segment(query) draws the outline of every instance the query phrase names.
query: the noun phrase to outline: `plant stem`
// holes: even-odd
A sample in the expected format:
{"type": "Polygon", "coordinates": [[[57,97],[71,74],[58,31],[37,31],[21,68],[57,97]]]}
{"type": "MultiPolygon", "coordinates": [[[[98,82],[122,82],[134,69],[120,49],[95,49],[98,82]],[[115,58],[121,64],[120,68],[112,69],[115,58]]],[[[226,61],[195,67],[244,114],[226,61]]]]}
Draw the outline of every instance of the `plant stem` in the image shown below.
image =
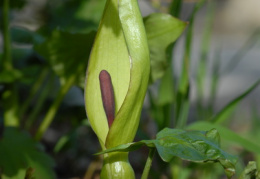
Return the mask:
{"type": "MultiPolygon", "coordinates": [[[[5,86],[5,90],[2,95],[2,101],[4,109],[4,117],[5,121],[4,122],[5,126],[19,126],[18,109],[18,96],[17,89],[15,85],[16,84],[8,84],[5,86]]],[[[11,51],[11,43],[9,27],[9,0],[4,0],[3,3],[3,53],[3,57],[2,64],[0,64],[1,71],[9,71],[13,69],[11,51]]]]}
{"type": "Polygon", "coordinates": [[[149,172],[152,164],[153,157],[155,153],[156,149],[154,148],[150,148],[149,151],[148,159],[147,159],[143,173],[141,179],[148,179],[149,172]]]}
{"type": "Polygon", "coordinates": [[[47,113],[47,114],[43,120],[43,121],[40,126],[35,136],[35,139],[39,141],[42,137],[45,132],[53,120],[56,113],[60,104],[63,99],[65,95],[68,91],[72,85],[75,80],[75,76],[71,76],[61,87],[56,98],[47,113]]]}
{"type": "Polygon", "coordinates": [[[34,99],[35,95],[42,85],[44,80],[45,80],[48,74],[48,70],[49,71],[46,67],[45,69],[43,69],[39,77],[33,85],[33,86],[30,91],[29,95],[21,106],[20,113],[19,111],[19,116],[22,118],[25,113],[28,109],[29,105],[31,104],[33,99],[34,99]]]}
{"type": "Polygon", "coordinates": [[[44,86],[40,93],[40,95],[38,99],[37,97],[37,102],[32,111],[29,115],[29,116],[26,120],[25,128],[29,130],[33,123],[36,118],[36,117],[42,108],[43,105],[46,99],[46,98],[50,92],[52,85],[53,85],[54,77],[52,76],[50,81],[45,85],[44,86]]]}
{"type": "Polygon", "coordinates": [[[98,159],[91,162],[86,172],[85,171],[84,179],[89,179],[94,178],[94,174],[96,170],[100,170],[102,167],[102,163],[103,161],[101,157],[99,156],[98,155],[98,159]]]}

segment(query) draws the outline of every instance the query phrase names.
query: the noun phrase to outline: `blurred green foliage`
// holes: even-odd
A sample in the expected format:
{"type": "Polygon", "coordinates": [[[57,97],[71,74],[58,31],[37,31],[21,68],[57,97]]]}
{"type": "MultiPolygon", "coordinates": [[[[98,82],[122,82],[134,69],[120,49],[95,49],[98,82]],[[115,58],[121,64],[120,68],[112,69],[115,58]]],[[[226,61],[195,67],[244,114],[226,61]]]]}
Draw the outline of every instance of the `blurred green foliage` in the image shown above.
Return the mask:
{"type": "MultiPolygon", "coordinates": [[[[1,0],[0,5],[0,26],[3,39],[3,51],[0,51],[0,161],[0,173],[3,178],[21,178],[27,171],[27,176],[31,175],[46,178],[84,176],[85,174],[98,176],[99,166],[95,160],[101,160],[92,156],[98,149],[97,139],[86,123],[84,105],[67,104],[64,100],[72,88],[77,89],[77,93],[82,99],[85,74],[88,58],[106,0],[48,0],[35,15],[36,20],[35,24],[31,24],[24,19],[20,22],[24,27],[15,24],[15,14],[29,5],[31,1],[15,0],[1,0]],[[29,30],[28,24],[38,28],[34,31],[29,30]],[[51,130],[47,131],[48,135],[42,136],[51,124],[51,130]],[[45,145],[41,145],[33,139],[40,140],[45,145]],[[66,163],[70,164],[73,169],[66,168],[66,163]],[[30,165],[34,171],[27,170],[30,165]],[[56,162],[56,170],[52,169],[56,162]],[[3,6],[6,2],[10,6],[3,6]],[[8,127],[13,124],[17,127],[8,127]]],[[[255,168],[260,165],[259,126],[259,111],[252,106],[252,116],[253,122],[251,131],[244,135],[232,131],[229,126],[231,115],[239,107],[239,103],[259,85],[259,81],[248,87],[246,91],[231,101],[218,112],[214,110],[215,102],[221,79],[220,63],[221,58],[219,50],[214,57],[213,71],[208,71],[210,56],[210,47],[215,6],[214,2],[208,2],[201,0],[194,4],[191,14],[185,21],[189,22],[184,39],[184,48],[181,73],[174,72],[175,61],[171,51],[175,50],[177,42],[173,43],[176,37],[170,35],[176,30],[171,23],[172,16],[167,16],[167,22],[154,18],[153,15],[144,18],[145,26],[151,26],[147,30],[152,62],[151,86],[148,92],[149,105],[144,109],[143,119],[147,118],[155,125],[154,134],[166,127],[207,131],[212,128],[216,128],[222,138],[223,148],[240,157],[237,167],[236,179],[242,173],[241,178],[257,177],[260,171],[255,168]],[[191,84],[192,41],[195,37],[193,30],[197,14],[206,5],[208,10],[206,14],[207,18],[203,33],[202,42],[199,52],[200,56],[196,73],[196,85],[191,84]],[[190,88],[196,88],[198,98],[195,114],[190,116],[191,105],[190,88]],[[205,82],[207,76],[210,80],[210,99],[205,106],[205,82]],[[153,36],[153,31],[157,28],[166,36],[153,36]],[[248,160],[256,160],[256,163],[251,164],[242,172],[248,160]]],[[[167,165],[156,158],[151,177],[158,178],[162,176],[181,178],[220,178],[224,173],[215,165],[204,165],[181,161],[176,157],[167,165]]],[[[256,31],[233,57],[225,69],[225,73],[231,71],[247,52],[256,42],[259,31],[256,31]]],[[[177,18],[181,16],[183,1],[179,0],[173,0],[169,7],[169,13],[177,18]]],[[[154,138],[151,134],[152,129],[146,130],[146,123],[142,121],[137,138],[154,138]]],[[[137,159],[141,164],[146,155],[142,151],[138,155],[143,156],[137,159]]],[[[134,169],[140,172],[140,167],[134,169]]],[[[178,24],[183,27],[183,23],[178,24]]]]}

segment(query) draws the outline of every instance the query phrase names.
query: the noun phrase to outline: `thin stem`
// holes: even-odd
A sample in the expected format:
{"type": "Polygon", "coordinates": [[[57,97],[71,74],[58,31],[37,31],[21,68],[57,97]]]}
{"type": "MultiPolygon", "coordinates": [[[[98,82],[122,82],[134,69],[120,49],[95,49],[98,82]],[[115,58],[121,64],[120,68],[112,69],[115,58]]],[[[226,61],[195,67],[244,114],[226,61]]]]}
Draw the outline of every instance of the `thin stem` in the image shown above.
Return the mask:
{"type": "Polygon", "coordinates": [[[53,86],[54,77],[52,76],[50,81],[49,81],[47,85],[45,85],[45,86],[41,92],[41,93],[38,99],[37,98],[37,102],[29,116],[26,120],[25,128],[29,130],[40,111],[41,110],[44,103],[46,99],[46,98],[50,92],[51,88],[52,84],[53,86]]]}
{"type": "Polygon", "coordinates": [[[94,174],[96,170],[100,170],[102,167],[102,160],[100,159],[96,160],[95,160],[91,162],[85,174],[84,179],[89,179],[94,178],[94,174]]]}
{"type": "Polygon", "coordinates": [[[141,179],[148,179],[149,173],[152,163],[153,157],[155,153],[156,149],[154,148],[150,148],[149,151],[148,159],[147,159],[143,173],[141,179]]]}
{"type": "Polygon", "coordinates": [[[60,104],[63,99],[65,95],[68,91],[72,85],[75,80],[75,76],[73,76],[69,78],[64,85],[62,85],[60,89],[56,98],[47,113],[47,114],[43,120],[43,121],[40,126],[35,136],[35,139],[39,141],[42,137],[45,132],[53,120],[56,113],[60,104]]]}
{"type": "Polygon", "coordinates": [[[237,51],[229,61],[227,65],[226,65],[224,70],[222,72],[222,76],[223,74],[224,73],[229,73],[237,67],[239,63],[243,58],[252,48],[256,43],[258,40],[257,35],[258,37],[259,31],[260,29],[257,29],[248,39],[238,51],[237,49],[237,51]]]}
{"type": "Polygon", "coordinates": [[[22,117],[23,117],[23,116],[28,109],[28,108],[35,96],[35,95],[42,85],[44,80],[45,80],[47,75],[48,75],[48,70],[46,67],[41,73],[39,78],[36,81],[31,89],[28,97],[25,101],[21,106],[22,106],[20,110],[20,115],[18,116],[22,117]]]}

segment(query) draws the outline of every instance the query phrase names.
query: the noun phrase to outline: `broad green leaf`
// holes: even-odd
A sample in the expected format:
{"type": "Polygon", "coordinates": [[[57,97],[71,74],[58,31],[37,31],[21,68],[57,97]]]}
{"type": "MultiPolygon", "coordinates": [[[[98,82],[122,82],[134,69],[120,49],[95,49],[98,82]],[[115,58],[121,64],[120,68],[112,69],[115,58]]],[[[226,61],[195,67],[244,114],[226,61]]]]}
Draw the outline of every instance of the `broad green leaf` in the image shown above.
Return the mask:
{"type": "Polygon", "coordinates": [[[219,124],[223,122],[227,119],[237,106],[240,101],[242,100],[260,84],[260,80],[259,80],[248,89],[243,93],[237,97],[229,103],[224,107],[223,108],[221,111],[216,114],[216,116],[214,116],[212,120],[215,122],[213,123],[219,124]]]}
{"type": "Polygon", "coordinates": [[[115,146],[124,143],[131,142],[135,135],[138,125],[143,102],[147,88],[150,68],[149,59],[149,52],[144,28],[141,15],[139,11],[138,5],[136,0],[108,0],[106,4],[103,16],[96,37],[89,62],[86,81],[85,94],[86,109],[89,121],[93,129],[99,138],[102,148],[115,146]],[[101,98],[99,79],[99,74],[102,70],[106,70],[110,74],[114,91],[115,101],[115,119],[110,129],[108,128],[108,124],[101,98]]]}
{"type": "Polygon", "coordinates": [[[251,152],[252,152],[260,154],[260,145],[249,140],[243,137],[227,128],[220,125],[211,123],[210,122],[206,122],[200,121],[202,122],[196,122],[188,126],[187,129],[196,130],[206,130],[210,128],[216,128],[219,132],[223,139],[224,140],[229,141],[229,142],[238,144],[247,150],[251,152]]]}
{"type": "Polygon", "coordinates": [[[25,177],[26,171],[28,168],[32,168],[34,170],[32,174],[35,178],[40,179],[54,179],[55,177],[54,171],[52,169],[54,166],[54,162],[42,149],[41,145],[33,140],[29,135],[23,132],[18,129],[9,127],[4,129],[4,133],[3,138],[0,139],[0,169],[2,173],[2,179],[10,179],[8,178],[16,179],[20,179],[25,177]]]}
{"type": "Polygon", "coordinates": [[[87,34],[80,34],[78,33],[74,34],[62,31],[54,30],[50,38],[43,43],[34,45],[35,50],[47,60],[51,66],[53,70],[60,78],[62,84],[66,83],[67,80],[72,76],[76,76],[76,84],[83,88],[84,87],[85,71],[87,64],[87,60],[89,56],[94,39],[95,32],[91,32],[87,34]]]}
{"type": "Polygon", "coordinates": [[[182,33],[186,27],[187,23],[175,18],[168,14],[156,13],[154,13],[144,18],[144,23],[147,35],[147,38],[150,52],[151,64],[151,75],[150,79],[152,83],[153,82],[162,77],[169,66],[169,64],[167,61],[166,51],[168,46],[174,42],[182,33]]]}
{"type": "Polygon", "coordinates": [[[102,154],[112,152],[127,152],[135,150],[139,148],[144,145],[151,147],[156,147],[157,150],[160,156],[164,161],[169,162],[176,156],[186,160],[197,162],[219,162],[225,169],[227,176],[231,177],[235,172],[234,166],[236,162],[236,158],[234,156],[230,155],[223,151],[220,147],[220,138],[219,134],[215,128],[211,130],[206,132],[198,131],[187,131],[179,129],[174,129],[166,128],[158,133],[155,140],[143,140],[139,142],[120,145],[116,147],[108,149],[97,154],[102,154]]]}

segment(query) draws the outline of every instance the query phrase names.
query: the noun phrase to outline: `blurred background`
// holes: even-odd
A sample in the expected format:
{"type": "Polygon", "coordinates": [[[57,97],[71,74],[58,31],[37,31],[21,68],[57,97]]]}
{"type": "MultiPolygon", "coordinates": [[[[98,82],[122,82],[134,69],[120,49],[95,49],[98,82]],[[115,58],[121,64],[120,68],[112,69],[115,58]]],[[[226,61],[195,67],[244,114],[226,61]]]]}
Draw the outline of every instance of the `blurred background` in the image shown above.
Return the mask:
{"type": "MultiPolygon", "coordinates": [[[[41,140],[45,150],[55,161],[55,173],[58,178],[98,178],[102,163],[101,158],[92,155],[100,150],[99,144],[86,118],[83,93],[85,72],[88,60],[75,64],[72,59],[88,59],[94,38],[105,4],[105,0],[1,0],[0,5],[1,32],[0,37],[0,90],[1,98],[0,119],[7,125],[20,127],[32,136],[36,134],[49,109],[53,107],[56,112],[53,116],[53,121],[41,140]],[[15,120],[3,121],[9,117],[13,119],[19,118],[19,125],[15,120]],[[71,49],[81,49],[80,53],[71,49]],[[52,105],[59,99],[56,106],[52,105]],[[10,7],[5,7],[7,2],[10,7]],[[67,90],[61,92],[62,88],[67,90]],[[93,34],[88,36],[83,34],[93,34]]],[[[172,52],[171,62],[166,64],[172,68],[172,76],[179,81],[182,75],[183,67],[183,60],[185,53],[190,52],[188,101],[190,105],[187,110],[187,126],[195,121],[209,121],[211,116],[217,116],[219,111],[223,113],[219,123],[240,137],[251,142],[255,145],[250,149],[245,147],[248,143],[241,142],[240,138],[230,145],[230,139],[222,141],[224,148],[234,155],[239,155],[238,174],[251,159],[260,162],[260,154],[255,152],[260,145],[260,97],[260,88],[257,82],[260,78],[260,0],[213,0],[209,1],[187,0],[180,1],[164,0],[138,0],[143,17],[156,12],[168,13],[188,22],[192,29],[189,37],[189,26],[174,45],[172,52]],[[190,40],[187,47],[187,35],[190,40]]],[[[173,109],[167,107],[170,112],[165,113],[165,104],[152,104],[151,99],[161,97],[157,94],[160,89],[162,83],[160,79],[149,87],[149,93],[146,98],[140,126],[135,140],[154,138],[156,133],[162,128],[160,120],[169,114],[169,119],[174,121],[173,109]]],[[[176,159],[173,163],[168,165],[156,157],[152,170],[153,178],[174,178],[176,169],[176,163],[185,168],[179,178],[199,178],[203,174],[205,178],[220,178],[224,176],[222,169],[215,165],[214,176],[207,173],[212,170],[211,166],[193,164],[176,159]]],[[[148,150],[144,148],[130,154],[130,160],[139,178],[146,160],[148,150]]],[[[177,127],[176,123],[170,122],[170,127],[177,127]]],[[[228,134],[220,137],[225,138],[228,134]]]]}

